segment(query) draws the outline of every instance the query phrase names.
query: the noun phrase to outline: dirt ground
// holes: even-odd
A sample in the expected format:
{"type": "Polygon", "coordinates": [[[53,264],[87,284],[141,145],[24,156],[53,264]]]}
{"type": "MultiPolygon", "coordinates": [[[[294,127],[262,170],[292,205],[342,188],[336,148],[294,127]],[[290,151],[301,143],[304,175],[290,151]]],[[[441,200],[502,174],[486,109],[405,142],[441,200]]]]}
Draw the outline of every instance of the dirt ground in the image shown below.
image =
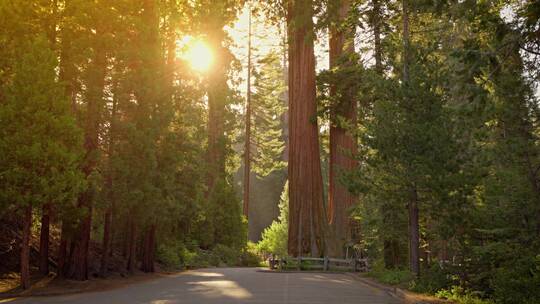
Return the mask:
{"type": "Polygon", "coordinates": [[[0,298],[36,296],[45,296],[62,295],[87,292],[111,290],[129,285],[135,283],[153,280],[171,275],[172,273],[164,272],[148,274],[139,272],[129,276],[117,274],[112,274],[106,278],[92,278],[87,281],[59,280],[52,275],[46,277],[32,278],[32,287],[26,291],[19,288],[19,275],[14,273],[0,279],[0,298]]]}

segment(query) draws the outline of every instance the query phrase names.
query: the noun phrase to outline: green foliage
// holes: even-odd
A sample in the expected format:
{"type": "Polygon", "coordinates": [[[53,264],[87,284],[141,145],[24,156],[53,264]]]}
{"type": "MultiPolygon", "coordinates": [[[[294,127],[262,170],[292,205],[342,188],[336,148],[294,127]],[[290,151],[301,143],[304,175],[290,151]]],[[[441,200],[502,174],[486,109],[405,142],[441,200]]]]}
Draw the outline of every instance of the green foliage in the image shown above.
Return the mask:
{"type": "Polygon", "coordinates": [[[215,246],[212,250],[203,250],[197,247],[188,248],[182,243],[178,241],[173,241],[166,243],[161,243],[157,252],[157,260],[162,263],[165,267],[172,269],[186,269],[210,267],[243,266],[253,267],[260,265],[260,257],[255,253],[254,243],[246,247],[238,249],[219,244],[215,246]]]}
{"type": "Polygon", "coordinates": [[[226,181],[219,179],[204,206],[201,221],[197,222],[193,236],[200,241],[201,247],[210,249],[219,244],[234,248],[243,248],[247,239],[247,223],[241,214],[241,206],[232,186],[226,181]]]}
{"type": "Polygon", "coordinates": [[[283,150],[285,146],[282,136],[283,129],[282,124],[282,116],[286,109],[283,99],[286,93],[283,75],[283,67],[281,63],[279,55],[275,52],[271,52],[259,61],[260,69],[254,71],[254,83],[253,87],[254,93],[252,97],[252,141],[255,147],[252,170],[259,176],[266,176],[272,172],[284,168],[286,163],[282,161],[283,150]]]}
{"type": "MultiPolygon", "coordinates": [[[[361,247],[375,260],[393,260],[405,268],[408,253],[407,208],[411,191],[417,192],[420,212],[420,247],[425,250],[431,264],[422,261],[421,276],[406,287],[420,292],[444,294],[460,303],[515,303],[538,302],[536,256],[540,247],[537,240],[540,226],[539,184],[540,150],[538,135],[538,104],[537,85],[538,65],[533,66],[534,56],[523,56],[521,38],[533,49],[539,46],[530,35],[532,28],[538,29],[536,6],[523,3],[515,6],[517,15],[529,12],[524,19],[508,21],[502,12],[503,4],[494,2],[444,4],[409,0],[411,39],[409,47],[408,77],[404,77],[404,40],[401,34],[402,10],[399,3],[382,2],[386,14],[397,18],[375,18],[381,21],[383,67],[357,66],[355,75],[362,78],[359,93],[361,103],[359,125],[356,129],[360,142],[359,167],[345,178],[349,189],[361,196],[361,204],[355,207],[354,218],[362,224],[361,247]],[[530,16],[532,23],[525,22],[530,16]],[[387,32],[390,28],[398,31],[387,32]]],[[[402,281],[399,271],[375,269],[373,275],[386,282],[398,283],[402,281]]],[[[368,21],[376,11],[357,12],[368,21]]],[[[342,81],[339,75],[328,74],[329,83],[342,81]]],[[[368,22],[368,26],[372,27],[378,23],[368,22]]]]}
{"type": "Polygon", "coordinates": [[[502,303],[515,304],[519,303],[528,304],[539,303],[540,301],[540,272],[540,255],[532,256],[521,256],[510,264],[503,265],[495,270],[491,283],[491,287],[494,292],[494,297],[498,303],[502,303]]]}
{"type": "Polygon", "coordinates": [[[156,254],[157,254],[157,259],[161,264],[167,268],[174,269],[179,269],[183,265],[188,265],[192,258],[193,258],[191,254],[185,247],[182,243],[177,241],[167,243],[163,242],[159,244],[156,254]]]}
{"type": "Polygon", "coordinates": [[[435,263],[428,268],[424,269],[421,277],[416,279],[409,285],[409,289],[414,291],[423,293],[434,294],[439,291],[459,283],[457,276],[452,273],[452,269],[449,267],[443,268],[439,264],[435,263]]]}
{"type": "Polygon", "coordinates": [[[248,241],[247,245],[241,253],[240,258],[240,265],[243,266],[252,267],[256,267],[261,266],[261,258],[259,254],[259,252],[257,248],[257,244],[248,241]]]}
{"type": "Polygon", "coordinates": [[[288,197],[288,182],[286,182],[283,190],[279,204],[280,215],[277,221],[273,221],[271,225],[264,230],[261,241],[257,242],[257,250],[262,253],[267,254],[274,254],[283,257],[287,256],[288,225],[288,214],[289,210],[288,197]]]}
{"type": "Polygon", "coordinates": [[[70,114],[68,104],[62,93],[61,87],[55,80],[56,59],[45,38],[38,36],[27,41],[21,48],[15,63],[12,68],[12,78],[2,95],[0,111],[0,183],[0,200],[3,211],[12,204],[17,208],[29,205],[37,206],[49,202],[68,209],[77,195],[85,185],[79,168],[82,156],[81,149],[81,134],[70,114]]]}
{"type": "Polygon", "coordinates": [[[438,291],[436,295],[441,298],[447,299],[455,303],[462,304],[492,304],[493,302],[489,300],[485,300],[480,298],[476,295],[470,291],[465,290],[458,286],[453,286],[449,289],[445,289],[438,291]]]}
{"type": "Polygon", "coordinates": [[[375,263],[372,268],[368,275],[383,283],[392,285],[407,286],[414,280],[414,275],[410,271],[402,269],[385,269],[383,264],[380,260],[379,262],[375,263]]]}

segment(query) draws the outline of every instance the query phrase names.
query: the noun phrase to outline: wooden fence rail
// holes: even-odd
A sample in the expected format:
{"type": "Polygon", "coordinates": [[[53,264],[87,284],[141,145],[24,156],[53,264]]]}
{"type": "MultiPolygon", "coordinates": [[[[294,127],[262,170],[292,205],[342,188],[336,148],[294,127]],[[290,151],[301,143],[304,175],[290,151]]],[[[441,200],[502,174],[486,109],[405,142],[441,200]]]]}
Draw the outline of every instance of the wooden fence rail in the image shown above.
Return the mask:
{"type": "Polygon", "coordinates": [[[304,257],[297,257],[295,258],[289,257],[283,258],[270,258],[269,263],[270,269],[286,269],[309,270],[321,270],[325,271],[338,270],[342,271],[365,272],[369,271],[369,264],[367,259],[341,259],[325,257],[324,258],[304,257]]]}

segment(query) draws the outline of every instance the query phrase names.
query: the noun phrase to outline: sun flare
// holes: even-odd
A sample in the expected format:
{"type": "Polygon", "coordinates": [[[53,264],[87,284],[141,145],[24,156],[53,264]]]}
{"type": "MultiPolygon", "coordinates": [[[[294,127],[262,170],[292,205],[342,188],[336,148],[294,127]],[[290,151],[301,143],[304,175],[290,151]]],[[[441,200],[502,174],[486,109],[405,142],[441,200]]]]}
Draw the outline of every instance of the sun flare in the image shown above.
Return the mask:
{"type": "Polygon", "coordinates": [[[182,54],[182,58],[188,62],[194,70],[201,72],[207,71],[211,66],[214,59],[213,54],[211,49],[204,41],[196,39],[190,37],[183,39],[184,44],[185,42],[186,49],[183,55],[182,54]]]}

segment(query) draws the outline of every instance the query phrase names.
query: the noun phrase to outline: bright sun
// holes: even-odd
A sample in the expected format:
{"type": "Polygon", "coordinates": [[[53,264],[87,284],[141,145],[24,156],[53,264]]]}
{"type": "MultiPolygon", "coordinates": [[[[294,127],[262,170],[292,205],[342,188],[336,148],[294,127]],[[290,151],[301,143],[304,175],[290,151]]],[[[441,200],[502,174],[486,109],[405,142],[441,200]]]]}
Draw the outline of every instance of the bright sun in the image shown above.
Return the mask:
{"type": "Polygon", "coordinates": [[[203,41],[189,37],[190,38],[186,38],[182,39],[186,46],[186,51],[182,56],[191,66],[195,70],[201,72],[207,71],[209,69],[213,62],[214,57],[213,56],[212,51],[204,41],[203,41]]]}

